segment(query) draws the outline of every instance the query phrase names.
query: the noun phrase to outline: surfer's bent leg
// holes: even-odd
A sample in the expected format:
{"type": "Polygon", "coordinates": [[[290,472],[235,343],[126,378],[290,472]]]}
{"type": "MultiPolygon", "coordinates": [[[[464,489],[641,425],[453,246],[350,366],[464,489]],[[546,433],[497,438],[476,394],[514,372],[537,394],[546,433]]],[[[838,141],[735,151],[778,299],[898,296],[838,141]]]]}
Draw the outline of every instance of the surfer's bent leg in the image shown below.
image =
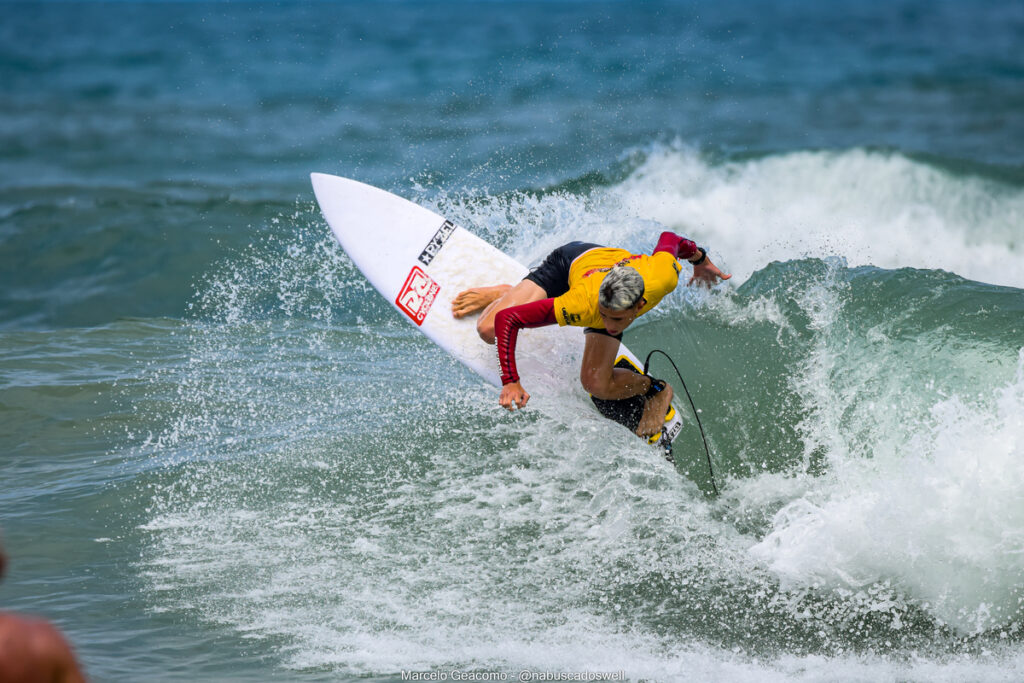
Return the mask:
{"type": "Polygon", "coordinates": [[[645,393],[650,386],[649,378],[634,371],[615,367],[615,361],[619,348],[622,334],[611,335],[603,330],[594,328],[585,328],[585,342],[580,377],[583,388],[592,395],[604,400],[619,400],[645,393]]]}
{"type": "Polygon", "coordinates": [[[584,388],[592,395],[599,410],[604,415],[634,430],[639,436],[648,437],[658,433],[661,428],[673,395],[672,388],[667,383],[663,389],[651,399],[640,398],[651,388],[651,378],[631,369],[616,367],[615,362],[622,334],[612,335],[600,329],[586,328],[585,345],[580,378],[584,388]],[[616,414],[623,410],[630,412],[628,419],[622,419],[616,414]]]}

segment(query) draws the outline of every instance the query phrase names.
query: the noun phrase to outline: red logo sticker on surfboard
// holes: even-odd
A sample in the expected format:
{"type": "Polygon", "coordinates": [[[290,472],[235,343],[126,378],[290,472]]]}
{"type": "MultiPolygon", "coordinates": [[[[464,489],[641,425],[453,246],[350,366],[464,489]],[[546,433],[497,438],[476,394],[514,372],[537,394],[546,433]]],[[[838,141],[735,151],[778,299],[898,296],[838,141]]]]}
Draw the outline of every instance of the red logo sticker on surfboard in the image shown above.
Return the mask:
{"type": "Polygon", "coordinates": [[[417,326],[421,325],[434,302],[441,287],[433,279],[417,266],[414,266],[408,276],[396,299],[397,306],[409,316],[417,326]]]}

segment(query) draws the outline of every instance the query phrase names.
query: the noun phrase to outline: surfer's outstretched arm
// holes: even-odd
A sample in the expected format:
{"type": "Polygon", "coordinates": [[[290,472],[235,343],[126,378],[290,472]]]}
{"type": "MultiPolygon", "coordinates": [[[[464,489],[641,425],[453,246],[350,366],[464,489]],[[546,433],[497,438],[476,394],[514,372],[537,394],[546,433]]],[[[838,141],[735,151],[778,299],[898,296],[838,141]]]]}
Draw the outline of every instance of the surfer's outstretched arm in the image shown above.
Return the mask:
{"type": "Polygon", "coordinates": [[[717,283],[719,279],[726,280],[732,278],[731,274],[725,274],[708,258],[706,250],[697,246],[695,242],[680,236],[672,232],[667,231],[662,233],[656,246],[652,253],[667,252],[680,259],[685,260],[693,266],[693,274],[687,284],[692,286],[695,282],[709,287],[717,283]]]}
{"type": "Polygon", "coordinates": [[[530,396],[521,386],[515,360],[515,348],[519,330],[523,328],[531,328],[555,324],[556,320],[554,312],[553,299],[549,298],[541,300],[501,309],[494,315],[494,337],[496,342],[503,387],[499,401],[500,405],[510,410],[525,406],[530,396]]]}

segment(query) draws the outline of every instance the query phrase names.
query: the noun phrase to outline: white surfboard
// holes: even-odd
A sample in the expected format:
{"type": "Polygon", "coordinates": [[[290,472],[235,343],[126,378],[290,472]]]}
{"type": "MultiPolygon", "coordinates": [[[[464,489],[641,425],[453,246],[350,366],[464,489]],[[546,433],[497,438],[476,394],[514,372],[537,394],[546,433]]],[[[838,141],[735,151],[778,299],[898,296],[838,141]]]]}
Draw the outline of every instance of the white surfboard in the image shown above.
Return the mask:
{"type": "MultiPolygon", "coordinates": [[[[386,191],[353,180],[326,174],[312,173],[311,180],[321,211],[344,250],[373,286],[408,320],[431,340],[491,384],[500,387],[500,372],[495,347],[482,342],[476,331],[475,316],[456,320],[451,313],[451,302],[458,293],[470,287],[518,282],[529,272],[526,267],[478,237],[429,210],[386,191]]],[[[583,345],[582,328],[550,326],[524,330],[519,334],[516,357],[519,373],[532,392],[578,385],[580,355],[583,345]]],[[[671,409],[661,435],[651,440],[670,452],[671,443],[683,426],[676,410],[671,409]]],[[[621,344],[619,354],[639,369],[641,362],[621,344]]]]}

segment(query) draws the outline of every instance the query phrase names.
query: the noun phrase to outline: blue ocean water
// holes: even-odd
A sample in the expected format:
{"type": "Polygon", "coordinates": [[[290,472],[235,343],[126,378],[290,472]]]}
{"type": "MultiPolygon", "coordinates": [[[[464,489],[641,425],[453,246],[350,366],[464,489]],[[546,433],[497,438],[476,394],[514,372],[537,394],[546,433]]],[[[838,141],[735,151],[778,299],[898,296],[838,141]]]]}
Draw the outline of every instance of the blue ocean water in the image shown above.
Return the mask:
{"type": "Polygon", "coordinates": [[[394,680],[404,672],[622,672],[627,680],[1012,681],[1024,677],[1024,87],[1024,4],[992,1],[443,2],[0,3],[0,530],[12,561],[0,608],[44,615],[65,630],[93,680],[394,680]],[[648,251],[663,228],[696,238],[735,279],[712,293],[680,289],[626,334],[638,354],[661,347],[681,362],[710,437],[721,496],[713,498],[696,427],[688,422],[675,468],[592,411],[579,388],[533,399],[536,410],[504,415],[493,390],[423,339],[375,293],[332,240],[307,182],[311,170],[355,177],[422,203],[530,264],[574,238],[648,251]]]}

